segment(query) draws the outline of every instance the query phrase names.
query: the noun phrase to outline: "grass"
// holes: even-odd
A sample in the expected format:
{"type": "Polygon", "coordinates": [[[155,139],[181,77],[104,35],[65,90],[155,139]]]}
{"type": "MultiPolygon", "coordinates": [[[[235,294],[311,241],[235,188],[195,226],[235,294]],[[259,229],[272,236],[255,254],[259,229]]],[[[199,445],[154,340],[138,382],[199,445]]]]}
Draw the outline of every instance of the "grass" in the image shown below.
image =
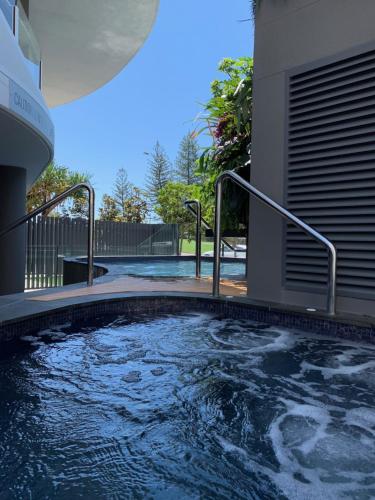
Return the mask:
{"type": "MultiPolygon", "coordinates": [[[[195,254],[195,241],[191,241],[189,242],[188,240],[184,239],[182,243],[182,253],[189,254],[195,254]]],[[[202,242],[202,244],[201,248],[202,254],[209,251],[213,251],[213,242],[202,242]]]]}

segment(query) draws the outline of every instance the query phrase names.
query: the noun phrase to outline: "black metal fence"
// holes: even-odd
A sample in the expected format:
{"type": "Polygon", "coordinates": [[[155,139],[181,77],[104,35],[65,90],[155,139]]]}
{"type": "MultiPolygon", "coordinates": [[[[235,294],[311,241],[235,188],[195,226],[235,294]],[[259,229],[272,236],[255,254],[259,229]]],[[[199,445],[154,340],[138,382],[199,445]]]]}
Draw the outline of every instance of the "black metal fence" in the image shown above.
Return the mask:
{"type": "MultiPolygon", "coordinates": [[[[78,219],[47,217],[37,217],[27,223],[27,252],[25,276],[25,289],[47,288],[61,285],[63,281],[63,257],[85,256],[87,252],[87,220],[78,219]]],[[[95,221],[95,256],[108,256],[177,255],[179,236],[177,224],[138,224],[104,221],[95,221]]]]}

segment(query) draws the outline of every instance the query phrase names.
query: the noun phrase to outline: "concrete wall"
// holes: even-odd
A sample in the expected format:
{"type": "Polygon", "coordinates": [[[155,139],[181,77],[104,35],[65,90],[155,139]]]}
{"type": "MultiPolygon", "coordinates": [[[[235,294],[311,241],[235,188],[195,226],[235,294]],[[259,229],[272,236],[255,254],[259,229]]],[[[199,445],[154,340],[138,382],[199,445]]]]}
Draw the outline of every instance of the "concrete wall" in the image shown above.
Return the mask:
{"type": "MultiPolygon", "coordinates": [[[[287,72],[300,66],[328,58],[375,41],[375,0],[262,0],[256,21],[252,162],[251,182],[281,204],[285,204],[286,140],[287,106],[287,72]]],[[[324,307],[326,299],[325,295],[286,290],[283,286],[283,223],[278,215],[272,213],[266,208],[253,201],[250,208],[249,270],[249,294],[251,298],[287,304],[317,307],[324,307]]],[[[338,309],[345,312],[364,313],[375,316],[375,309],[371,301],[339,297],[338,309]]]]}
{"type": "MultiPolygon", "coordinates": [[[[24,226],[23,226],[2,237],[0,241],[0,295],[20,292],[24,290],[25,278],[25,257],[26,231],[24,226]]],[[[0,228],[4,228],[13,221],[25,214],[26,194],[26,173],[25,169],[0,166],[0,228]]]]}

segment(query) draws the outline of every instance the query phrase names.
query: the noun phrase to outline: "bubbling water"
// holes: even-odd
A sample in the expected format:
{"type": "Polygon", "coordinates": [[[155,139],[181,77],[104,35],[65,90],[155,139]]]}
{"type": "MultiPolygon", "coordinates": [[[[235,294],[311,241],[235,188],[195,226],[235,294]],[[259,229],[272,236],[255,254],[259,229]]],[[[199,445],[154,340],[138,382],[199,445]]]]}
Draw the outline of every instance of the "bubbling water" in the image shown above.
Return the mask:
{"type": "Polygon", "coordinates": [[[0,498],[7,498],[195,498],[328,499],[345,498],[368,499],[375,497],[375,469],[374,348],[315,335],[306,335],[247,320],[234,320],[193,313],[175,316],[99,319],[94,324],[64,325],[22,338],[23,348],[0,360],[0,498]]]}

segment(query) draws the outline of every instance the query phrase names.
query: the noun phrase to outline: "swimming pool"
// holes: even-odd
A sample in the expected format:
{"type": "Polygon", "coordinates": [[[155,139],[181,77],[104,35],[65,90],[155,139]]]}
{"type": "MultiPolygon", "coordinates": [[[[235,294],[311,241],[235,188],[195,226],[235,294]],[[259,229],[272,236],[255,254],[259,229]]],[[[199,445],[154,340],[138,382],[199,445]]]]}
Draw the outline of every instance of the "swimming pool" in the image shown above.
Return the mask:
{"type": "MultiPolygon", "coordinates": [[[[96,261],[100,264],[103,263],[108,270],[109,274],[124,275],[131,275],[151,277],[151,276],[160,277],[191,277],[195,276],[195,259],[159,259],[155,258],[119,259],[103,259],[96,261]]],[[[238,259],[238,261],[222,262],[221,267],[221,274],[225,277],[244,277],[246,269],[246,265],[244,261],[238,259]]],[[[201,272],[202,276],[212,276],[213,270],[213,265],[212,258],[208,260],[202,260],[201,265],[201,272]]]]}
{"type": "Polygon", "coordinates": [[[174,315],[104,318],[76,326],[65,325],[40,332],[23,340],[24,348],[0,361],[0,496],[7,498],[130,498],[182,499],[193,498],[223,499],[258,498],[264,499],[369,498],[375,496],[375,474],[374,347],[320,336],[300,333],[249,320],[229,319],[207,314],[182,313],[174,315]]]}

